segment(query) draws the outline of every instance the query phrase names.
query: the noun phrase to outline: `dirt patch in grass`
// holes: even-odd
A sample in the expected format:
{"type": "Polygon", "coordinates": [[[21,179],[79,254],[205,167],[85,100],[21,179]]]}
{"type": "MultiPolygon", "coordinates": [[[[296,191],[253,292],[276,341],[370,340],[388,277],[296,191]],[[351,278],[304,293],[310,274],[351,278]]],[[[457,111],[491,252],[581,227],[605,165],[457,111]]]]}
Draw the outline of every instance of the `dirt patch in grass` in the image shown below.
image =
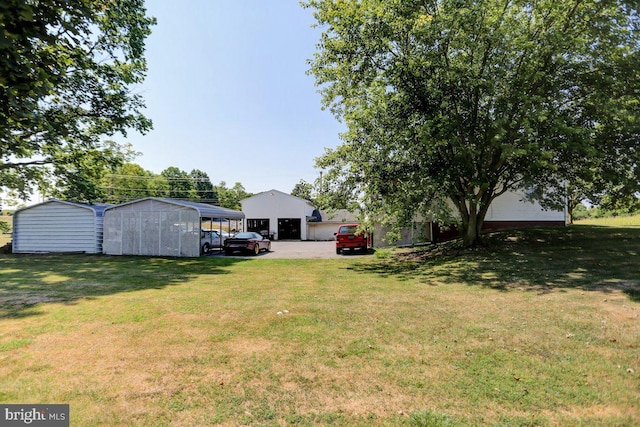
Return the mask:
{"type": "Polygon", "coordinates": [[[41,295],[21,295],[17,296],[1,297],[0,300],[0,305],[3,306],[15,308],[22,308],[39,304],[57,302],[64,301],[64,298],[43,296],[41,295]]]}

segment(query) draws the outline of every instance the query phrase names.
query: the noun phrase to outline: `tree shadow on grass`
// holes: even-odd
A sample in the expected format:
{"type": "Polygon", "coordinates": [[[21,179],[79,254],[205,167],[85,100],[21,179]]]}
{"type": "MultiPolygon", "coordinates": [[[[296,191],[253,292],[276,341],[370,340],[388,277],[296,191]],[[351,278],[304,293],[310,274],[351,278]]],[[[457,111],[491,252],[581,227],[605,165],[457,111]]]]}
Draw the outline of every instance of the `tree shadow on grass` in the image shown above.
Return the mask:
{"type": "Polygon", "coordinates": [[[246,260],[235,258],[159,258],[137,257],[114,257],[98,255],[0,255],[0,319],[7,318],[26,317],[41,314],[34,307],[48,303],[59,303],[72,304],[81,299],[87,299],[124,292],[131,292],[148,289],[161,289],[165,287],[179,285],[196,275],[206,275],[229,274],[227,267],[246,260]]]}
{"type": "Polygon", "coordinates": [[[640,302],[640,229],[590,226],[573,226],[564,228],[542,228],[515,230],[493,233],[485,236],[483,248],[463,249],[454,241],[428,248],[397,252],[391,257],[372,263],[360,264],[352,268],[359,272],[398,277],[402,280],[419,280],[427,284],[465,283],[471,286],[481,286],[507,291],[515,288],[541,292],[548,292],[572,288],[607,293],[619,290],[627,294],[632,301],[640,302]]]}

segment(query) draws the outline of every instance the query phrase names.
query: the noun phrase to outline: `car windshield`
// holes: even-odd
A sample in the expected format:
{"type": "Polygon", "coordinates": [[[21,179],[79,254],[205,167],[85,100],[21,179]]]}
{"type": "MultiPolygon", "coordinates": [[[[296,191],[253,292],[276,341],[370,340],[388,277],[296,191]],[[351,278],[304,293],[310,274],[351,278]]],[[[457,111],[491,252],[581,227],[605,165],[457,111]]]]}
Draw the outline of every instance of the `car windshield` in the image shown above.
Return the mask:
{"type": "Polygon", "coordinates": [[[238,233],[235,237],[241,239],[249,239],[256,238],[259,236],[254,233],[250,232],[240,232],[242,233],[238,233]]]}
{"type": "Polygon", "coordinates": [[[353,225],[349,226],[341,226],[339,230],[339,234],[355,234],[356,230],[357,230],[357,226],[353,225]]]}

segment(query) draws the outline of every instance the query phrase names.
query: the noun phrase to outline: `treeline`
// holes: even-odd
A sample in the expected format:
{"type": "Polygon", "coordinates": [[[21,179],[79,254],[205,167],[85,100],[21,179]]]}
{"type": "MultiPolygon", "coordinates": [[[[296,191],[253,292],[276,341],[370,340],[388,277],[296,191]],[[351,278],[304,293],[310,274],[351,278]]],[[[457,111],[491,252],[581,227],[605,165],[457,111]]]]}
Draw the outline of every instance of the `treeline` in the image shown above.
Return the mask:
{"type": "Polygon", "coordinates": [[[580,204],[573,209],[572,219],[577,220],[593,218],[618,217],[640,215],[640,198],[636,198],[627,205],[623,206],[611,205],[606,203],[596,206],[587,206],[580,204]]]}
{"type": "Polygon", "coordinates": [[[101,194],[100,201],[105,203],[118,204],[146,197],[159,197],[208,203],[223,207],[234,209],[241,209],[240,200],[253,195],[247,192],[241,183],[237,182],[229,188],[223,180],[217,186],[212,183],[207,173],[197,169],[187,172],[175,167],[169,167],[158,174],[143,169],[140,165],[133,163],[126,163],[111,173],[105,174],[100,181],[99,190],[101,194]]]}

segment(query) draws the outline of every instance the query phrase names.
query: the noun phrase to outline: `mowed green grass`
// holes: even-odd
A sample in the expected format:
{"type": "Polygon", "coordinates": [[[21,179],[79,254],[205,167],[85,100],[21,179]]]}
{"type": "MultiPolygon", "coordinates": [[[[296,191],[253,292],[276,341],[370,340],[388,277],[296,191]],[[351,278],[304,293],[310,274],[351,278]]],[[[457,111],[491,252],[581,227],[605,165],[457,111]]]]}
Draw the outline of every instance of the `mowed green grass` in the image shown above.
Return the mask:
{"type": "Polygon", "coordinates": [[[200,426],[204,425],[541,426],[640,426],[640,229],[579,226],[564,229],[541,229],[489,235],[484,250],[461,250],[451,245],[418,250],[380,251],[374,256],[320,260],[244,259],[223,258],[179,259],[88,256],[0,256],[0,403],[70,403],[72,425],[200,426]]]}
{"type": "MultiPolygon", "coordinates": [[[[0,231],[0,247],[1,247],[8,243],[12,240],[11,234],[6,234],[0,231]]],[[[10,228],[12,225],[12,217],[10,216],[4,215],[0,215],[0,221],[8,223],[10,228]]]]}

